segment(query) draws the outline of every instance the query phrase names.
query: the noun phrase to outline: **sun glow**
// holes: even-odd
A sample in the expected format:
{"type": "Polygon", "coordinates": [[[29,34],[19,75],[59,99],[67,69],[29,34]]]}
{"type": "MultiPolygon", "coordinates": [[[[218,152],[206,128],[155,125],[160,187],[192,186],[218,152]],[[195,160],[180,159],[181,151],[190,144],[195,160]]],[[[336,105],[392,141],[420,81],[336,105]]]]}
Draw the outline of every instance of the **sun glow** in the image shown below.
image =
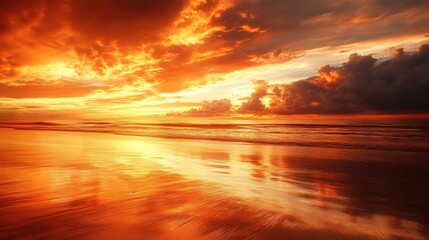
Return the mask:
{"type": "MultiPolygon", "coordinates": [[[[196,0],[187,2],[178,1],[167,6],[159,6],[161,15],[135,14],[131,6],[120,4],[114,7],[98,6],[98,11],[88,15],[94,3],[64,2],[16,6],[4,10],[11,12],[0,17],[6,20],[5,32],[0,39],[0,81],[0,95],[2,109],[16,109],[12,113],[8,110],[3,111],[2,116],[23,116],[27,113],[56,117],[65,101],[69,112],[74,105],[73,115],[109,117],[125,116],[158,115],[173,112],[186,112],[201,105],[203,101],[213,101],[226,98],[231,102],[231,109],[226,117],[236,114],[239,106],[248,100],[253,91],[253,81],[264,80],[270,85],[287,84],[317,76],[325,80],[324,87],[331,90],[338,86],[338,80],[344,78],[343,70],[317,71],[327,64],[335,68],[346,62],[351,54],[370,55],[381,61],[392,57],[392,46],[397,57],[404,53],[411,53],[427,42],[424,31],[407,32],[411,23],[407,21],[400,30],[388,29],[402,16],[413,18],[415,23],[426,22],[422,11],[414,8],[378,16],[370,11],[372,6],[363,6],[355,9],[354,15],[346,18],[331,11],[305,17],[298,29],[294,28],[294,20],[280,21],[276,11],[267,14],[257,1],[242,5],[239,1],[196,0]],[[378,36],[367,35],[345,36],[343,29],[355,29],[348,32],[370,32],[378,36]],[[376,24],[383,25],[384,34],[371,30],[376,24]],[[25,102],[32,102],[31,111],[26,108],[25,102]],[[121,7],[126,8],[131,14],[122,14],[121,7]],[[328,21],[335,25],[325,29],[328,21]]],[[[318,106],[312,104],[315,111],[323,106],[323,102],[310,99],[307,103],[318,102],[318,106]]],[[[267,98],[261,98],[267,106],[267,98]]]]}

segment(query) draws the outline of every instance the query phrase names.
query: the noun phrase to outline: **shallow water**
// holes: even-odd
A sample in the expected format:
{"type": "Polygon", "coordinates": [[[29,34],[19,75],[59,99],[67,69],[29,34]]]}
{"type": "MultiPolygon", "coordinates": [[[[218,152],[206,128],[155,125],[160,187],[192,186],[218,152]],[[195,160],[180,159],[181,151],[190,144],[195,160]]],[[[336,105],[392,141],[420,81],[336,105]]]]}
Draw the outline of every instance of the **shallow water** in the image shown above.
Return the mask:
{"type": "MultiPolygon", "coordinates": [[[[429,152],[393,149],[328,147],[321,145],[304,146],[256,143],[183,139],[168,139],[134,136],[123,136],[106,133],[96,133],[0,129],[0,239],[248,239],[429,239],[429,173],[429,152]]],[[[415,131],[420,138],[425,131],[415,131]]],[[[424,141],[420,148],[428,147],[424,141]]]]}
{"type": "Polygon", "coordinates": [[[429,152],[429,119],[420,119],[418,120],[307,120],[303,121],[295,120],[225,120],[215,123],[205,120],[181,122],[171,122],[167,121],[155,123],[147,122],[118,121],[114,122],[83,122],[73,121],[51,122],[0,122],[0,127],[10,127],[18,129],[69,131],[104,132],[126,135],[147,136],[163,138],[198,139],[232,142],[241,142],[271,144],[290,146],[301,146],[348,149],[357,149],[424,152],[429,152]]]}

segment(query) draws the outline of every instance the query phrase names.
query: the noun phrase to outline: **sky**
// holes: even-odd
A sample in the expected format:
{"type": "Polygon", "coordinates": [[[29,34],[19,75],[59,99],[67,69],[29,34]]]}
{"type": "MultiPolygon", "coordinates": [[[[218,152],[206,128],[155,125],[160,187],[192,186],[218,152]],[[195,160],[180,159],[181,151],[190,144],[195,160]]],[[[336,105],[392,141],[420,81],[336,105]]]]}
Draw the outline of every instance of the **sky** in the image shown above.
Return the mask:
{"type": "Polygon", "coordinates": [[[429,26],[429,0],[392,1],[388,0],[159,0],[25,0],[15,1],[1,0],[0,17],[0,119],[105,119],[159,117],[177,118],[188,117],[280,117],[311,114],[322,115],[361,114],[416,114],[429,113],[429,26]]]}

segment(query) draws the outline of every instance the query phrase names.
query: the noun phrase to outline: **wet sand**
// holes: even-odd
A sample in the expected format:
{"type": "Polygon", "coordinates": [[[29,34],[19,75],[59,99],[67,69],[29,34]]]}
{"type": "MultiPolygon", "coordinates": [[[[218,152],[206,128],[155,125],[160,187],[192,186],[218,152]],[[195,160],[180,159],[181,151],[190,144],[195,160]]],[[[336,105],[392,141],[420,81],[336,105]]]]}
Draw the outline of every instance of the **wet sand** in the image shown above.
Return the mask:
{"type": "Polygon", "coordinates": [[[16,130],[3,128],[0,132],[0,239],[425,239],[429,238],[429,180],[428,153],[283,146],[262,144],[197,140],[185,140],[124,136],[105,133],[92,133],[16,130]]]}

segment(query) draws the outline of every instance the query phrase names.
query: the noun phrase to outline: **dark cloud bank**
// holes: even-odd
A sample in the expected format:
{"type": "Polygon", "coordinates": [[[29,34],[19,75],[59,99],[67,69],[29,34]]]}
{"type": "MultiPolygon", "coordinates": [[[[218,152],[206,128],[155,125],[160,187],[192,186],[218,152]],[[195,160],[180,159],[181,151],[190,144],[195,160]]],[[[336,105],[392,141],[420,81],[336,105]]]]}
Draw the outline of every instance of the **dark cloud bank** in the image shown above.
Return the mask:
{"type": "Polygon", "coordinates": [[[288,84],[270,84],[263,80],[255,81],[254,92],[236,110],[232,109],[231,102],[227,99],[205,101],[200,108],[190,110],[179,115],[192,116],[213,116],[226,115],[235,112],[243,114],[266,115],[311,114],[338,114],[361,113],[381,113],[390,114],[413,113],[429,113],[429,43],[419,47],[418,51],[410,54],[402,49],[392,49],[393,58],[381,62],[370,55],[351,54],[348,61],[337,67],[326,65],[318,70],[317,75],[288,84]]]}
{"type": "Polygon", "coordinates": [[[416,53],[407,53],[400,49],[395,49],[391,52],[395,57],[381,62],[368,55],[364,56],[356,54],[350,55],[349,60],[338,67],[327,65],[320,68],[317,75],[288,84],[270,84],[265,81],[256,81],[255,91],[251,95],[238,109],[238,113],[247,113],[259,115],[270,114],[334,114],[357,113],[418,113],[429,112],[429,44],[420,46],[416,53]],[[269,98],[269,105],[265,106],[261,100],[265,98],[269,98]]]}
{"type": "Polygon", "coordinates": [[[348,61],[337,67],[326,65],[317,70],[317,75],[288,84],[270,84],[266,81],[262,80],[255,81],[255,87],[253,93],[234,111],[229,99],[216,100],[203,102],[200,108],[195,108],[182,113],[172,113],[168,115],[200,117],[228,115],[234,113],[261,115],[315,114],[381,113],[390,114],[413,113],[429,113],[429,43],[419,47],[417,51],[413,53],[404,52],[402,48],[390,50],[394,57],[384,61],[380,61],[368,55],[351,54],[348,61]]]}

